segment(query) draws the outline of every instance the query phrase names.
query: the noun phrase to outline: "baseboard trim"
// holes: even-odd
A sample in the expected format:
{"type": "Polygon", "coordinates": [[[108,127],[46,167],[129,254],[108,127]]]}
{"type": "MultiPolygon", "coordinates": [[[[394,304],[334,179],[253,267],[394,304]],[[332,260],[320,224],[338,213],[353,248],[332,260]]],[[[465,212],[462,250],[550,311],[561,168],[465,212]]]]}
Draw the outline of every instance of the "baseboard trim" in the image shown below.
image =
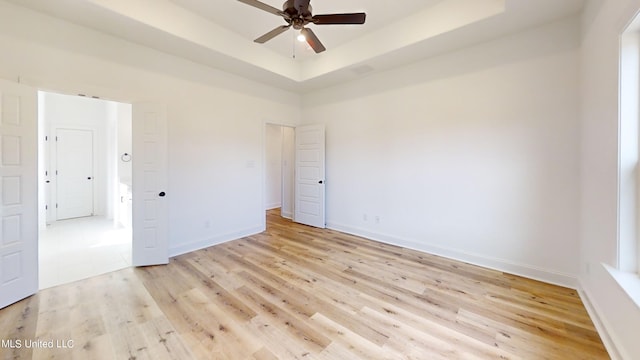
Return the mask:
{"type": "Polygon", "coordinates": [[[373,232],[365,229],[350,226],[328,221],[327,226],[328,228],[392,245],[399,246],[432,254],[488,268],[513,274],[544,282],[575,289],[577,288],[578,284],[577,278],[573,275],[550,271],[525,264],[520,264],[502,259],[493,258],[478,254],[471,253],[455,249],[451,249],[429,244],[416,242],[415,240],[405,239],[390,235],[373,232]]]}
{"type": "Polygon", "coordinates": [[[266,210],[270,210],[282,207],[280,203],[270,203],[272,204],[267,204],[266,206],[266,210]]]}
{"type": "Polygon", "coordinates": [[[291,212],[282,211],[281,214],[281,216],[288,219],[292,219],[293,217],[293,213],[291,212]]]}
{"type": "Polygon", "coordinates": [[[601,313],[598,307],[591,299],[588,292],[581,282],[580,282],[577,290],[582,301],[603,343],[608,353],[612,360],[619,360],[628,359],[630,358],[621,356],[621,353],[616,345],[616,340],[608,330],[610,327],[606,321],[599,315],[601,313]]]}
{"type": "Polygon", "coordinates": [[[169,248],[169,257],[173,257],[219,244],[257,234],[264,231],[265,227],[262,225],[261,225],[233,232],[223,234],[192,242],[175,247],[169,248]]]}

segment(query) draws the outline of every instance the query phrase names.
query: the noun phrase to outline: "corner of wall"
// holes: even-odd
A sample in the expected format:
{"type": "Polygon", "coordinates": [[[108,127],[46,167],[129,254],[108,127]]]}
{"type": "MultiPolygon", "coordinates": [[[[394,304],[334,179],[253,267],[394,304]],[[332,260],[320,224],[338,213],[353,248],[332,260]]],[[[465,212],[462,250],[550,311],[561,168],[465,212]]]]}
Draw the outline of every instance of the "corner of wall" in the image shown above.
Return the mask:
{"type": "Polygon", "coordinates": [[[169,248],[169,257],[173,257],[177,256],[202,249],[238,239],[260,233],[265,231],[265,225],[258,225],[256,226],[237,231],[198,240],[177,246],[169,248]]]}
{"type": "Polygon", "coordinates": [[[621,360],[629,358],[627,357],[622,357],[617,347],[615,342],[607,329],[611,328],[611,325],[606,322],[603,317],[600,316],[601,311],[593,300],[584,284],[583,280],[579,277],[577,290],[582,301],[604,345],[612,360],[621,360]]]}

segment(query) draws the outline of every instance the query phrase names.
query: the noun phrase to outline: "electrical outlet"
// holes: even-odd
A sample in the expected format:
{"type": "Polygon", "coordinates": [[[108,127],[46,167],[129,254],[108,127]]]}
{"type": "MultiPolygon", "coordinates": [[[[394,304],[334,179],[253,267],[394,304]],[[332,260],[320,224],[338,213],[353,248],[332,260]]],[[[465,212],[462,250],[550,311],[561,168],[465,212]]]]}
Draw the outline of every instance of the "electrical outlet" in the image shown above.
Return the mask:
{"type": "Polygon", "coordinates": [[[375,216],[375,222],[376,224],[380,224],[380,218],[379,216],[375,216]]]}

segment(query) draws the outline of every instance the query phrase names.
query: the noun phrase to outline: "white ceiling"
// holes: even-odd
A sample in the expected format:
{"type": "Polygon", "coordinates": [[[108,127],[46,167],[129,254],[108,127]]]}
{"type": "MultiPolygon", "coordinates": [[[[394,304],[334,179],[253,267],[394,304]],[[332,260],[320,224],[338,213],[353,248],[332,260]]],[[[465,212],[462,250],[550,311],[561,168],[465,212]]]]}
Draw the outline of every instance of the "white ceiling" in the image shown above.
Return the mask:
{"type": "MultiPolygon", "coordinates": [[[[295,30],[291,29],[265,44],[256,44],[252,40],[284,23],[283,18],[233,0],[10,0],[15,5],[23,6],[205,65],[289,90],[308,91],[406,64],[575,14],[582,9],[584,0],[328,0],[311,0],[314,14],[366,11],[367,18],[365,25],[345,25],[311,26],[328,50],[317,55],[305,44],[294,41],[295,30]]],[[[266,4],[282,9],[282,0],[262,0],[266,4]]]]}

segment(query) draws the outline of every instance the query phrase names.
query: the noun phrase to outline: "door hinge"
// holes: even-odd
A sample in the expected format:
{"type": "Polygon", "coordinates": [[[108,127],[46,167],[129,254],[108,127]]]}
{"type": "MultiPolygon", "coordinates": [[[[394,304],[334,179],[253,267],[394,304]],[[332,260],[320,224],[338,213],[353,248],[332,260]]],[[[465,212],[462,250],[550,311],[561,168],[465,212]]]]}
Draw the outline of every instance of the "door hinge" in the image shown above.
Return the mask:
{"type": "Polygon", "coordinates": [[[48,136],[45,136],[45,141],[48,141],[48,136]]]}
{"type": "Polygon", "coordinates": [[[58,141],[58,136],[55,136],[55,141],[58,141]]]}
{"type": "Polygon", "coordinates": [[[48,205],[45,205],[45,210],[48,210],[48,205]]]}
{"type": "Polygon", "coordinates": [[[56,202],[56,210],[58,208],[58,204],[56,202]]]}

